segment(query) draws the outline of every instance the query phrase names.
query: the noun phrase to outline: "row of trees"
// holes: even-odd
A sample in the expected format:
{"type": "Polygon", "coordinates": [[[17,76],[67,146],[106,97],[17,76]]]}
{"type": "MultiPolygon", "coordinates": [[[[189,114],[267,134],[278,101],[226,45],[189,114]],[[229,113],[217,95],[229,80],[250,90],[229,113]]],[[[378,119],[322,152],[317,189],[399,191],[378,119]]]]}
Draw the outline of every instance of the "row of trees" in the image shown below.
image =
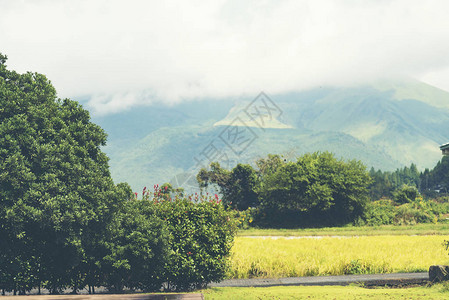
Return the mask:
{"type": "Polygon", "coordinates": [[[449,191],[449,156],[443,156],[442,160],[439,161],[434,168],[430,170],[427,167],[423,172],[419,172],[415,164],[411,164],[411,166],[400,168],[392,172],[384,172],[371,168],[370,175],[373,179],[373,181],[369,188],[370,190],[370,196],[372,200],[377,200],[381,198],[394,198],[395,193],[405,188],[416,189],[422,194],[428,197],[435,197],[442,193],[447,194],[449,191]]]}
{"type": "Polygon", "coordinates": [[[74,293],[88,285],[92,293],[95,286],[105,286],[117,293],[125,288],[148,290],[159,290],[164,283],[166,289],[175,290],[191,289],[223,278],[226,262],[232,242],[235,227],[229,218],[229,214],[216,199],[196,199],[195,203],[180,195],[172,199],[157,187],[153,195],[146,193],[144,199],[138,201],[127,184],[114,184],[109,173],[108,158],[100,149],[106,142],[106,134],[100,127],[92,123],[88,112],[75,101],[58,99],[54,88],[44,75],[33,73],[19,74],[6,68],[6,56],[0,54],[0,290],[23,293],[31,289],[45,287],[52,293],[58,293],[65,288],[72,288],[74,293]]]}
{"type": "Polygon", "coordinates": [[[449,157],[445,157],[431,170],[427,169],[420,173],[415,164],[388,173],[372,169],[367,173],[365,166],[357,161],[345,161],[336,159],[330,152],[304,154],[294,162],[287,162],[278,155],[270,155],[257,161],[255,167],[245,164],[238,164],[231,170],[224,169],[217,163],[212,163],[209,169],[202,169],[197,175],[197,179],[202,189],[215,188],[222,194],[225,205],[243,212],[242,219],[251,220],[251,225],[268,226],[313,226],[338,225],[347,223],[372,225],[393,224],[410,224],[422,222],[435,222],[440,218],[444,218],[449,211],[446,195],[449,187],[449,157]]]}
{"type": "Polygon", "coordinates": [[[371,179],[364,165],[357,161],[345,161],[337,159],[330,152],[306,154],[297,158],[296,162],[286,162],[278,155],[270,155],[256,162],[256,169],[249,165],[239,164],[230,171],[224,169],[217,163],[212,163],[210,170],[203,169],[198,173],[197,178],[202,188],[206,188],[212,185],[218,188],[223,195],[223,202],[227,206],[242,210],[252,207],[258,208],[258,220],[259,225],[278,226],[319,225],[336,225],[352,222],[362,215],[369,199],[368,194],[368,189],[371,179]]]}
{"type": "Polygon", "coordinates": [[[393,224],[411,224],[423,222],[435,222],[449,214],[449,204],[446,198],[449,186],[449,157],[443,157],[432,170],[427,169],[423,172],[419,172],[415,164],[389,172],[376,171],[373,167],[368,173],[360,162],[338,160],[329,152],[302,155],[294,162],[287,162],[277,155],[270,155],[257,161],[254,167],[240,163],[231,170],[225,170],[217,163],[212,163],[209,169],[202,169],[196,177],[202,189],[214,188],[223,194],[223,200],[226,206],[239,210],[242,222],[246,226],[252,225],[285,227],[286,226],[312,226],[335,225],[348,223],[372,225],[393,224]],[[251,224],[245,223],[251,220],[251,224]]]}

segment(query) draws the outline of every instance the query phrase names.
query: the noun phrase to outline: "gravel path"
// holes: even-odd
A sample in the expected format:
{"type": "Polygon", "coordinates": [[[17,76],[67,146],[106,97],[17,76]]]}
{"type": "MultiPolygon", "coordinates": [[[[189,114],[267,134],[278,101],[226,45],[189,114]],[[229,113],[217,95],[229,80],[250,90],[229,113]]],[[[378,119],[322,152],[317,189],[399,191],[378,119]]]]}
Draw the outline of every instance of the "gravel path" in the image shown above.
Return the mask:
{"type": "Polygon", "coordinates": [[[347,285],[353,283],[362,283],[367,286],[378,285],[395,285],[418,284],[426,283],[429,279],[428,272],[424,272],[420,273],[406,273],[384,274],[356,275],[324,276],[295,277],[272,279],[261,279],[257,278],[251,279],[230,279],[217,283],[213,283],[208,286],[212,287],[256,287],[279,286],[306,285],[347,285]]]}

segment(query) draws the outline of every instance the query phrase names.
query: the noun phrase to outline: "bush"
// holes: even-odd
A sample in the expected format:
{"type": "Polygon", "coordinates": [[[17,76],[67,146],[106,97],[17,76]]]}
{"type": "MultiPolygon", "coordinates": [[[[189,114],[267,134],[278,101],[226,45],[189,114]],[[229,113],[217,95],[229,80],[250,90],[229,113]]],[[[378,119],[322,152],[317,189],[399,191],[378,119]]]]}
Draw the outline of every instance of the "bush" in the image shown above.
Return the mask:
{"type": "Polygon", "coordinates": [[[109,254],[104,257],[102,269],[104,278],[104,284],[110,291],[117,292],[122,292],[124,287],[131,289],[140,289],[144,291],[151,291],[160,290],[164,279],[163,273],[169,254],[169,245],[168,241],[169,237],[167,227],[161,219],[157,216],[156,207],[153,202],[146,200],[141,201],[131,200],[124,205],[122,213],[117,216],[112,232],[111,240],[107,243],[107,247],[109,254]]]}
{"type": "Polygon", "coordinates": [[[407,225],[421,223],[437,222],[439,218],[444,217],[449,211],[449,203],[445,202],[441,203],[434,200],[426,200],[419,196],[416,199],[408,203],[400,205],[395,204],[392,200],[385,199],[369,203],[369,204],[363,218],[358,220],[357,225],[366,225],[373,226],[393,224],[396,225],[407,225]]]}
{"type": "Polygon", "coordinates": [[[396,210],[391,200],[387,200],[383,199],[385,200],[380,200],[372,202],[367,205],[363,220],[365,224],[371,226],[386,225],[393,224],[396,214],[396,210]]]}
{"type": "Polygon", "coordinates": [[[243,211],[234,210],[234,218],[236,219],[238,228],[241,229],[247,229],[251,227],[252,226],[255,219],[258,216],[259,212],[259,208],[251,208],[251,207],[243,211]]]}
{"type": "Polygon", "coordinates": [[[403,185],[402,187],[393,192],[393,199],[396,203],[401,204],[409,203],[414,201],[419,195],[417,188],[413,186],[403,185]]]}
{"type": "Polygon", "coordinates": [[[425,211],[415,208],[408,204],[404,204],[406,205],[398,206],[397,213],[395,217],[394,223],[398,225],[410,225],[420,223],[431,223],[434,219],[434,215],[429,212],[425,211]]]}
{"type": "Polygon", "coordinates": [[[157,207],[157,211],[160,218],[165,221],[169,234],[168,240],[170,247],[170,252],[165,270],[165,278],[167,283],[166,290],[182,291],[205,287],[209,282],[218,282],[224,278],[228,267],[228,259],[236,230],[236,223],[231,212],[226,210],[217,195],[213,197],[196,195],[187,197],[176,196],[172,198],[166,191],[169,187],[161,189],[156,185],[153,200],[157,207]]]}

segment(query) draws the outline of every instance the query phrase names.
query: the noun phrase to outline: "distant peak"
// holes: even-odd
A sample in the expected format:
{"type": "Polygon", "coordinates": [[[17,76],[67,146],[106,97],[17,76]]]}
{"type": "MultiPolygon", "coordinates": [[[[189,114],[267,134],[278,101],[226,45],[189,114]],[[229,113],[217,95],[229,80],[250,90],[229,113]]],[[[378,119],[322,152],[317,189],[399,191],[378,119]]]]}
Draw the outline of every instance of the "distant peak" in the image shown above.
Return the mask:
{"type": "Polygon", "coordinates": [[[393,97],[397,100],[418,100],[435,107],[449,109],[449,92],[443,90],[412,78],[401,78],[399,79],[391,79],[379,80],[370,85],[374,88],[381,91],[393,91],[393,97]]]}
{"type": "Polygon", "coordinates": [[[270,114],[262,115],[258,118],[254,118],[247,114],[244,110],[248,103],[244,102],[240,102],[235,105],[229,112],[225,118],[217,122],[213,125],[214,127],[219,126],[241,126],[264,128],[283,129],[294,128],[291,126],[283,123],[270,114]]]}

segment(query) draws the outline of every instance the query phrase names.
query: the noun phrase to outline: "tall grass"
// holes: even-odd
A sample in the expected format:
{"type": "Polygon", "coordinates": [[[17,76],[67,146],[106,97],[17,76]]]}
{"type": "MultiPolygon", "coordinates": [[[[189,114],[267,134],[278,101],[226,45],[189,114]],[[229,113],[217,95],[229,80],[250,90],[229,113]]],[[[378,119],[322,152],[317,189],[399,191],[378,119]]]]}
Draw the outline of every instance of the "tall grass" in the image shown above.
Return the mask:
{"type": "Polygon", "coordinates": [[[281,238],[259,238],[237,237],[232,252],[231,269],[228,273],[228,278],[245,278],[260,277],[271,278],[305,276],[356,274],[366,274],[427,271],[430,265],[439,264],[449,264],[449,257],[442,244],[444,240],[449,240],[449,236],[379,236],[304,238],[297,239],[281,238]]]}

